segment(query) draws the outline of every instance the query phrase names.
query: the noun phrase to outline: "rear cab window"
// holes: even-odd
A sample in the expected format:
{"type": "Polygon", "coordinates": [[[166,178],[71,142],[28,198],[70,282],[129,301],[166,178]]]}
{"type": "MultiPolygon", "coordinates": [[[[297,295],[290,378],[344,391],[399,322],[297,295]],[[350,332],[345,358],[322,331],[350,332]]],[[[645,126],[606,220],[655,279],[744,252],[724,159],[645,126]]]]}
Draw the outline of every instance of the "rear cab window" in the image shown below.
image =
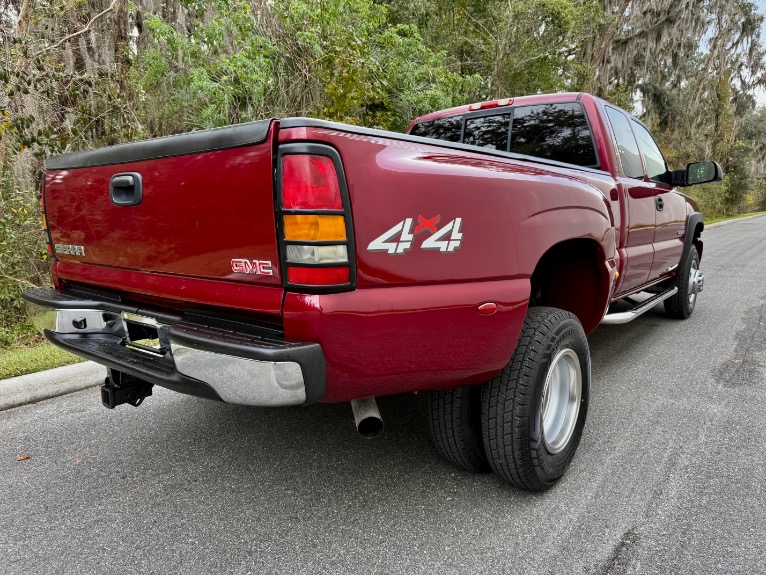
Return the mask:
{"type": "Polygon", "coordinates": [[[462,116],[449,117],[441,118],[417,124],[411,129],[410,134],[417,136],[442,140],[457,143],[461,142],[462,128],[462,116]]]}
{"type": "Polygon", "coordinates": [[[511,115],[508,113],[505,114],[484,116],[466,119],[465,128],[464,143],[494,150],[507,151],[508,147],[509,130],[511,115]]]}
{"type": "Polygon", "coordinates": [[[514,113],[511,132],[511,152],[553,160],[585,167],[598,168],[598,161],[590,127],[581,104],[577,103],[534,105],[514,108],[514,113]]]}
{"type": "Polygon", "coordinates": [[[482,112],[475,114],[440,118],[415,124],[410,131],[411,135],[420,136],[465,144],[494,150],[505,151],[591,168],[599,168],[599,163],[591,129],[583,107],[579,102],[519,106],[492,113],[482,112]]]}

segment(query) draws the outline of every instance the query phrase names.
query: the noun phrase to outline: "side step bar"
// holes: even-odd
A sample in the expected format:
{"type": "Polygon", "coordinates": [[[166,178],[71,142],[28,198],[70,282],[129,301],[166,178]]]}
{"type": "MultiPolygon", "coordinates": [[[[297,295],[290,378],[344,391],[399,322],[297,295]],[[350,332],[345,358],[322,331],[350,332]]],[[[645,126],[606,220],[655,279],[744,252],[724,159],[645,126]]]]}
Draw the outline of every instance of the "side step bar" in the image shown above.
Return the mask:
{"type": "Polygon", "coordinates": [[[624,324],[630,322],[651,309],[656,305],[675,295],[678,291],[678,287],[673,287],[648,299],[640,303],[635,307],[627,311],[609,314],[605,315],[601,322],[602,325],[609,325],[624,324]]]}

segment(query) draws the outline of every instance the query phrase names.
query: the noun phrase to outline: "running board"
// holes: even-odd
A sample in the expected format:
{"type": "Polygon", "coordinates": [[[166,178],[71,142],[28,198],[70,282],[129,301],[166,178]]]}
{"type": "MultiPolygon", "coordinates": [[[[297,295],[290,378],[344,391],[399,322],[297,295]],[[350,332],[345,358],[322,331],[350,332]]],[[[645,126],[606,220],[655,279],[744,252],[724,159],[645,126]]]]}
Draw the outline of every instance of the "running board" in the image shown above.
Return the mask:
{"type": "Polygon", "coordinates": [[[614,313],[605,315],[601,322],[602,325],[607,325],[624,324],[630,322],[651,309],[658,304],[675,295],[678,291],[678,287],[673,287],[665,291],[658,294],[640,303],[632,309],[622,312],[614,313]]]}

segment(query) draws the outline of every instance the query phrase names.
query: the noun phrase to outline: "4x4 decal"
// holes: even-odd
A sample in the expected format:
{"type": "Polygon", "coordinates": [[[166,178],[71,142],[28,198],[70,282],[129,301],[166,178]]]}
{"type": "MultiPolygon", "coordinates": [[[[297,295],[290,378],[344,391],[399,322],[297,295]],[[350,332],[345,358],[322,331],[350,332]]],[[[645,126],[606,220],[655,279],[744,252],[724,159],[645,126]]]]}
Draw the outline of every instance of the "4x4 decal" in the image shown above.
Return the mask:
{"type": "Polygon", "coordinates": [[[368,244],[368,251],[379,252],[386,252],[392,255],[401,255],[413,248],[414,236],[426,231],[432,234],[424,240],[420,247],[425,250],[432,250],[449,253],[459,249],[463,236],[461,232],[462,218],[455,218],[439,230],[438,226],[440,219],[440,214],[430,219],[419,215],[417,226],[413,229],[413,218],[406,218],[368,244]]]}

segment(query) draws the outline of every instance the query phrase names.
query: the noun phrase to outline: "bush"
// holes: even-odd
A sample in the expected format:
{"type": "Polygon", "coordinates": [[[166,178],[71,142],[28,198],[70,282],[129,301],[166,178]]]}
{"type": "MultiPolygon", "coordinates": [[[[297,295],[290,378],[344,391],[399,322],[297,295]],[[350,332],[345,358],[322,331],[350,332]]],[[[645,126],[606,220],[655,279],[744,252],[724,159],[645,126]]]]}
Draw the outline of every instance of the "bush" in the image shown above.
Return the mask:
{"type": "Polygon", "coordinates": [[[48,255],[42,228],[40,204],[36,194],[24,193],[15,179],[6,172],[0,183],[0,346],[5,346],[34,332],[28,321],[25,305],[19,296],[24,289],[48,283],[48,255]]]}

